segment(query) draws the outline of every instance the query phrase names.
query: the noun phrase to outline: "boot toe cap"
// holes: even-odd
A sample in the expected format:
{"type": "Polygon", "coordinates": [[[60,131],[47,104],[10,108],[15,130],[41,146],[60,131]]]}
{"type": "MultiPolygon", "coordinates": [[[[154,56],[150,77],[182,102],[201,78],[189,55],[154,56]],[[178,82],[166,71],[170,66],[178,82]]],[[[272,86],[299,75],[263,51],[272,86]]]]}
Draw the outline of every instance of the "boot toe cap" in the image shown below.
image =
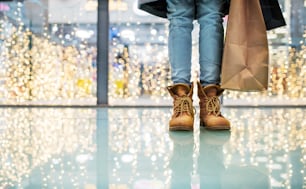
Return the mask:
{"type": "Polygon", "coordinates": [[[170,120],[169,125],[169,130],[193,130],[193,126],[194,120],[192,116],[184,115],[177,117],[170,120]]]}
{"type": "Polygon", "coordinates": [[[207,116],[207,117],[204,122],[204,123],[200,124],[203,126],[208,129],[217,130],[229,130],[230,128],[230,122],[226,119],[220,116],[207,116]]]}

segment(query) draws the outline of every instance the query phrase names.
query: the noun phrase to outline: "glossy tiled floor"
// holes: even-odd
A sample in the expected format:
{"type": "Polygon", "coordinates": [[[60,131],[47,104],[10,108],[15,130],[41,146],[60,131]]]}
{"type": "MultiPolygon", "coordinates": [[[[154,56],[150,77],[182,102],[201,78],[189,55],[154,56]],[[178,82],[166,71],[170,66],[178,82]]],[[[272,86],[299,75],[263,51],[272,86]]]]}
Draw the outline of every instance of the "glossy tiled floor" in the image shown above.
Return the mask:
{"type": "Polygon", "coordinates": [[[306,134],[305,109],[297,108],[274,108],[269,109],[259,108],[223,108],[223,114],[231,120],[232,128],[230,132],[214,132],[198,128],[198,120],[196,116],[194,132],[168,132],[167,127],[168,120],[171,115],[171,109],[165,108],[101,108],[97,109],[57,108],[0,108],[0,188],[18,188],[37,189],[46,188],[117,189],[213,189],[277,189],[284,188],[299,189],[306,188],[305,172],[306,164],[306,134]]]}

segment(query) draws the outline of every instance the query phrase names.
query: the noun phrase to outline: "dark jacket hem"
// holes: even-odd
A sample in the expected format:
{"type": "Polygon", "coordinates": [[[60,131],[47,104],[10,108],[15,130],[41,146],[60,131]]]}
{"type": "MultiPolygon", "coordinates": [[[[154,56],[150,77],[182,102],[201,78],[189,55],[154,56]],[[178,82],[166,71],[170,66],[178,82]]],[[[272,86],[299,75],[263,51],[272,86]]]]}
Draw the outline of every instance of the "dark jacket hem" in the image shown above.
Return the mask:
{"type": "Polygon", "coordinates": [[[145,3],[147,4],[143,4],[139,6],[139,9],[143,10],[149,13],[150,14],[160,17],[165,18],[167,18],[167,14],[165,10],[166,9],[164,8],[168,6],[166,4],[156,3],[145,3]]]}

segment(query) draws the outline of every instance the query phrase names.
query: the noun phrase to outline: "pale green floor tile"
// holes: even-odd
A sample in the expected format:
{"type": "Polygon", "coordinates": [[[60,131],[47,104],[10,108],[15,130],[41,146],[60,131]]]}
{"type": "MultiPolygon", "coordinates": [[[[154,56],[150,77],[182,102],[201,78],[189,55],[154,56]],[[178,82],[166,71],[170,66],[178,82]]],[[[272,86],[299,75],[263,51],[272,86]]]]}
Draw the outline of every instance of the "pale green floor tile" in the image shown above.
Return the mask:
{"type": "Polygon", "coordinates": [[[232,127],[231,131],[208,131],[199,127],[198,110],[196,115],[194,132],[168,132],[168,121],[171,115],[171,108],[161,108],[12,108],[0,108],[0,129],[0,188],[9,189],[17,188],[36,189],[48,188],[113,189],[244,189],[299,189],[306,188],[305,178],[306,156],[305,140],[306,136],[305,109],[301,108],[223,108],[222,114],[231,120],[232,127]]]}

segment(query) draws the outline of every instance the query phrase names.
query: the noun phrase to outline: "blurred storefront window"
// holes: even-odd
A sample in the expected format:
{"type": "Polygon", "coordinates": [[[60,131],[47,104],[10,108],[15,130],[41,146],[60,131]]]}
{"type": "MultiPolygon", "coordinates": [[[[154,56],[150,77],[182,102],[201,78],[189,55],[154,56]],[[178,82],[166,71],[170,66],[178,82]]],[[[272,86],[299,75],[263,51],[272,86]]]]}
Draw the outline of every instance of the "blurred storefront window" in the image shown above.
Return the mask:
{"type": "Polygon", "coordinates": [[[96,12],[91,12],[86,10],[86,1],[68,1],[54,0],[50,1],[46,0],[30,0],[26,1],[22,1],[0,2],[0,54],[0,104],[53,105],[96,104],[96,79],[96,12]]]}
{"type": "Polygon", "coordinates": [[[110,104],[119,105],[123,104],[134,105],[154,105],[168,97],[167,91],[165,90],[166,86],[170,84],[170,77],[167,50],[167,23],[165,19],[161,19],[150,15],[138,9],[137,5],[137,1],[128,0],[122,1],[110,1],[110,15],[110,55],[109,59],[110,63],[110,67],[109,94],[110,104]]]}

